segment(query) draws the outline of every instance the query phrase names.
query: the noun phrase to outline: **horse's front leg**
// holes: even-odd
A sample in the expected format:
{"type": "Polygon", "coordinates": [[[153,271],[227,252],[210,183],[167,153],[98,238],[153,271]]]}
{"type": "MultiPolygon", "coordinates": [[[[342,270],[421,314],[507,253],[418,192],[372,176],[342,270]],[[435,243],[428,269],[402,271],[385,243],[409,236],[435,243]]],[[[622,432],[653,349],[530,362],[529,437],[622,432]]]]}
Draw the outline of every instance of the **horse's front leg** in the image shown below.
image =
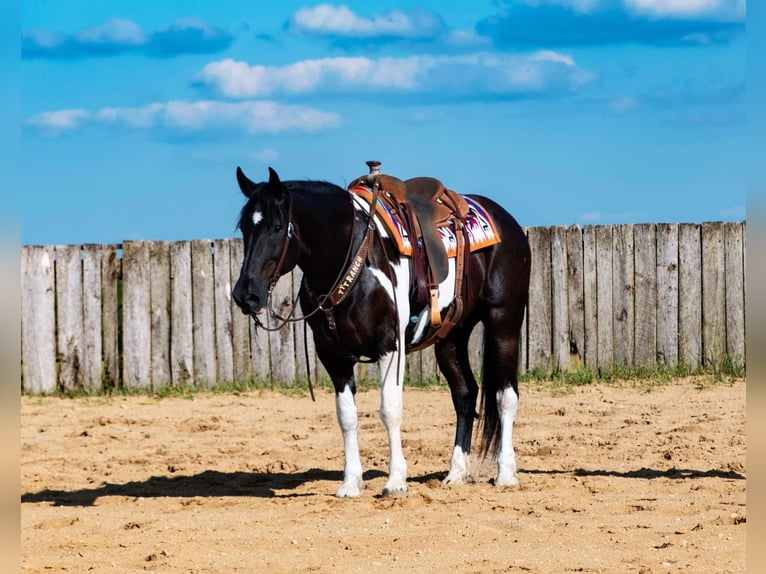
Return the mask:
{"type": "Polygon", "coordinates": [[[336,497],[356,497],[360,495],[363,487],[363,475],[358,442],[358,414],[355,402],[355,389],[353,381],[346,383],[341,391],[336,390],[336,413],[343,437],[345,462],[343,483],[336,493],[336,497]]]}
{"type": "Polygon", "coordinates": [[[403,383],[405,364],[403,352],[394,351],[381,357],[379,364],[381,372],[381,400],[380,415],[388,434],[389,444],[389,476],[383,490],[383,495],[403,495],[407,493],[407,465],[403,454],[401,438],[401,427],[403,416],[403,383]]]}
{"type": "Polygon", "coordinates": [[[355,399],[356,390],[353,370],[354,364],[350,361],[340,359],[318,343],[316,347],[318,357],[332,379],[335,390],[336,415],[342,433],[344,448],[344,476],[342,484],[335,494],[339,497],[356,497],[360,495],[363,487],[363,474],[359,450],[358,435],[358,414],[355,399]]]}

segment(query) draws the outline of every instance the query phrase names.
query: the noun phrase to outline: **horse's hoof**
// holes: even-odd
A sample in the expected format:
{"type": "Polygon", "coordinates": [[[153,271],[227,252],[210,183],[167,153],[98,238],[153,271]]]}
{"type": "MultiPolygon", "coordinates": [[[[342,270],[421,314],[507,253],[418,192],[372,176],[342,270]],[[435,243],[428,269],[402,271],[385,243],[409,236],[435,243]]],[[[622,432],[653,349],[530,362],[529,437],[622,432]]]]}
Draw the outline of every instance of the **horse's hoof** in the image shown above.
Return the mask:
{"type": "Polygon", "coordinates": [[[520,487],[520,483],[516,475],[511,474],[504,476],[498,475],[494,482],[495,487],[500,488],[515,489],[520,487]]]}
{"type": "Polygon", "coordinates": [[[335,496],[339,498],[354,498],[360,496],[363,486],[364,485],[354,481],[349,483],[343,483],[336,493],[335,496]]]}
{"type": "Polygon", "coordinates": [[[409,493],[406,487],[402,489],[402,488],[395,489],[384,487],[382,494],[383,497],[406,497],[409,493]]]}
{"type": "Polygon", "coordinates": [[[466,475],[462,474],[455,474],[457,475],[448,474],[446,478],[442,481],[442,485],[450,487],[451,486],[462,485],[466,484],[470,481],[470,477],[466,475]]]}
{"type": "Polygon", "coordinates": [[[382,496],[387,497],[397,497],[406,496],[408,493],[406,482],[403,480],[389,480],[384,487],[382,492],[382,496]]]}

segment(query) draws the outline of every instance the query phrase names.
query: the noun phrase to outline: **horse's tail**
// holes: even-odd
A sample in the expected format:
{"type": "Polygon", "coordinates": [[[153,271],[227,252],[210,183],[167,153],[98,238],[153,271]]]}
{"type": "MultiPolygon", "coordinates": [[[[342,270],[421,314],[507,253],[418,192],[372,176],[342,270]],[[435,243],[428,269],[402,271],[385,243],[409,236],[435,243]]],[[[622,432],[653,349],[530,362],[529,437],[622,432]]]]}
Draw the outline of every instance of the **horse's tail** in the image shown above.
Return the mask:
{"type": "Polygon", "coordinates": [[[481,423],[481,441],[480,452],[482,456],[496,456],[499,448],[500,438],[500,420],[497,397],[500,386],[499,375],[494,369],[499,362],[493,354],[493,346],[489,340],[485,329],[484,340],[484,353],[481,374],[483,401],[481,423]]]}

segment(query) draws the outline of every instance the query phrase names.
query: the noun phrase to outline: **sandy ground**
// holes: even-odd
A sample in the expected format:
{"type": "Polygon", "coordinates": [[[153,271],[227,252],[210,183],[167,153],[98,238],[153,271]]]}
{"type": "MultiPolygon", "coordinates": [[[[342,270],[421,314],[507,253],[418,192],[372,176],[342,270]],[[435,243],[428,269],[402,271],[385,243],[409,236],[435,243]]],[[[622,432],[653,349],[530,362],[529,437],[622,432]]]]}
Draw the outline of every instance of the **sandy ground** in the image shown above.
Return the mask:
{"type": "Polygon", "coordinates": [[[360,436],[366,488],[358,500],[338,500],[333,495],[340,482],[343,458],[332,393],[321,391],[315,404],[308,398],[264,392],[157,399],[148,397],[71,399],[22,397],[21,469],[22,570],[26,572],[366,572],[617,572],[745,572],[746,527],[745,382],[715,383],[697,378],[651,387],[626,383],[589,385],[558,393],[545,384],[523,384],[515,437],[521,489],[504,491],[491,486],[494,464],[473,457],[474,482],[460,487],[443,488],[453,435],[453,414],[448,391],[405,389],[404,451],[409,465],[410,495],[399,498],[381,498],[387,464],[387,442],[377,414],[379,392],[359,392],[360,436]]]}

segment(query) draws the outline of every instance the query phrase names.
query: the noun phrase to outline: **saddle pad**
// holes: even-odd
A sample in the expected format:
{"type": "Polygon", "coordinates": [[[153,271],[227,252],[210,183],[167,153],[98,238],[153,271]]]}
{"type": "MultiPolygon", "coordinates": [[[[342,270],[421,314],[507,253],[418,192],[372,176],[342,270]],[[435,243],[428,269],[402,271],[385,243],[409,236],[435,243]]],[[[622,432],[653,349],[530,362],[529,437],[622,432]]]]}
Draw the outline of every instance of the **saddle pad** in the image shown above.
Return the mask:
{"type": "MultiPolygon", "coordinates": [[[[465,219],[469,248],[471,252],[499,243],[500,239],[493,221],[488,213],[475,199],[463,196],[469,207],[468,213],[465,219]]],[[[405,226],[394,211],[390,210],[383,202],[379,201],[376,208],[377,214],[383,222],[387,231],[393,238],[401,255],[411,256],[412,252],[410,239],[405,226]]],[[[454,226],[449,221],[438,229],[449,258],[456,257],[457,245],[454,226]]],[[[365,186],[358,185],[348,190],[362,199],[370,206],[372,200],[372,190],[365,186]]]]}

